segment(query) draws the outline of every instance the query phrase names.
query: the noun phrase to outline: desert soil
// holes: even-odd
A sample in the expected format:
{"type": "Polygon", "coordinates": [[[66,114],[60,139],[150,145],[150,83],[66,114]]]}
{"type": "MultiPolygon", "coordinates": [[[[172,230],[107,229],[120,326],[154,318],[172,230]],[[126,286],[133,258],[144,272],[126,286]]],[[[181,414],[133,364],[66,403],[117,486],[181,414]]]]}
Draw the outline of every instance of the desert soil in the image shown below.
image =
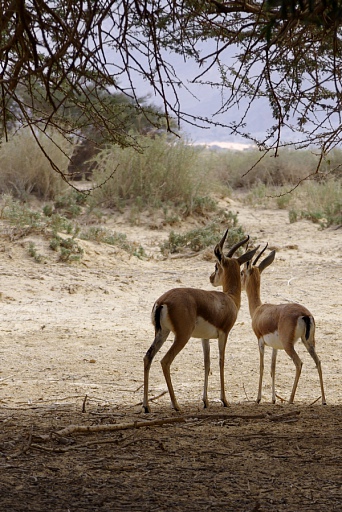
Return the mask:
{"type": "MultiPolygon", "coordinates": [[[[106,245],[80,241],[85,253],[82,262],[70,265],[48,259],[45,264],[37,264],[27,254],[27,246],[32,237],[9,240],[7,227],[3,225],[0,249],[1,296],[0,349],[0,509],[4,511],[202,511],[336,511],[342,509],[342,384],[341,380],[342,330],[341,287],[342,229],[320,230],[318,226],[305,220],[290,224],[287,212],[246,207],[238,199],[226,201],[225,207],[238,213],[239,222],[255,241],[277,249],[276,260],[263,274],[262,299],[275,303],[297,301],[307,306],[315,316],[317,351],[321,359],[328,406],[321,406],[318,374],[313,361],[301,343],[297,344],[299,354],[304,363],[294,405],[287,404],[295,374],[294,364],[282,351],[278,357],[276,382],[278,399],[272,406],[269,370],[271,350],[266,350],[262,403],[256,404],[259,363],[257,342],[251,330],[246,298],[244,294],[238,320],[230,335],[226,353],[226,388],[230,406],[224,409],[220,403],[217,341],[211,341],[212,372],[209,384],[210,408],[202,409],[203,359],[200,341],[192,339],[171,366],[173,382],[182,413],[171,410],[160,361],[172,341],[167,341],[153,362],[150,375],[151,414],[142,413],[143,357],[153,340],[150,312],[154,300],[166,290],[176,286],[192,286],[210,290],[208,278],[214,264],[206,250],[194,257],[161,259],[158,244],[167,238],[170,227],[150,230],[147,222],[135,227],[113,218],[114,227],[142,245],[149,257],[141,260],[106,245]],[[76,424],[76,430],[61,430],[76,424]],[[84,433],[78,427],[93,427],[84,433]]],[[[42,252],[47,242],[36,237],[35,242],[42,252]]]]}

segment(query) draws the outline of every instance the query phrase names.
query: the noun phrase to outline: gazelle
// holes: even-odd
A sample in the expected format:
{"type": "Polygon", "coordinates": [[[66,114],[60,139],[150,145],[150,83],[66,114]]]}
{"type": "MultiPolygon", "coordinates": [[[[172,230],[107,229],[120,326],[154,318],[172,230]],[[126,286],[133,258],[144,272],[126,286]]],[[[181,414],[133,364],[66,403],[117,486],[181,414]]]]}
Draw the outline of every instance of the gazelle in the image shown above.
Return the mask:
{"type": "Polygon", "coordinates": [[[225,349],[228,335],[236,320],[241,301],[240,265],[250,260],[254,255],[257,248],[248,252],[237,258],[232,257],[236,250],[248,241],[249,237],[235,244],[229,251],[226,257],[223,253],[223,247],[228,233],[228,229],[214,251],[217,261],[216,266],[222,273],[222,280],[223,292],[202,290],[193,288],[178,288],[172,289],[163,294],[154,304],[151,316],[155,331],[155,338],[144,358],[144,388],[143,407],[146,413],[151,411],[148,402],[149,372],[153,359],[162,346],[171,331],[175,334],[173,344],[162,359],[161,364],[171,400],[172,405],[175,410],[180,411],[175,395],[170,374],[170,366],[177,355],[185,346],[191,337],[196,338],[202,338],[205,372],[203,398],[204,407],[208,407],[207,389],[210,366],[210,350],[209,339],[218,339],[221,393],[220,397],[224,406],[228,405],[225,393],[224,372],[225,349]]]}
{"type": "Polygon", "coordinates": [[[322,404],[326,404],[320,360],[315,350],[315,323],[314,318],[308,309],[298,303],[292,303],[276,305],[270,304],[262,304],[260,297],[260,274],[274,261],[275,255],[274,249],[257,267],[258,260],[267,248],[267,243],[265,247],[259,254],[253,263],[248,261],[241,273],[242,287],[247,292],[250,313],[252,320],[252,328],[259,342],[260,365],[259,383],[257,403],[261,400],[264,363],[264,349],[265,345],[272,347],[271,371],[272,385],[272,403],[276,402],[275,387],[275,370],[277,353],[278,349],[285,350],[295,364],[296,370],[295,378],[289,402],[293,403],[303,364],[294,347],[296,341],[300,338],[316,364],[319,376],[321,390],[322,404]]]}

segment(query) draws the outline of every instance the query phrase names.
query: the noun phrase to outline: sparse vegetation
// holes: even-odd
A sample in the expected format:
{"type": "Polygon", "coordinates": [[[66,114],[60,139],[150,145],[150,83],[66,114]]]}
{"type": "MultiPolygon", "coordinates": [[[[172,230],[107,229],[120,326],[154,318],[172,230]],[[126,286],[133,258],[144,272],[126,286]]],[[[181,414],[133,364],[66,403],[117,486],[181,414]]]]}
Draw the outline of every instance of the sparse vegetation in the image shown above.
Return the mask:
{"type": "Polygon", "coordinates": [[[175,253],[180,252],[185,249],[190,249],[195,252],[197,252],[210,246],[214,246],[217,242],[218,238],[222,235],[222,230],[230,226],[230,229],[227,240],[229,245],[232,245],[240,240],[245,236],[242,228],[238,224],[238,220],[237,216],[231,212],[227,212],[221,211],[219,216],[218,216],[208,224],[206,226],[193,229],[184,233],[178,233],[171,231],[168,240],[161,245],[162,254],[175,253]]]}
{"type": "Polygon", "coordinates": [[[83,250],[76,239],[77,231],[72,237],[66,238],[62,237],[55,232],[50,242],[50,248],[55,251],[59,251],[59,261],[66,262],[72,262],[79,261],[83,254],[83,250]]]}
{"type": "Polygon", "coordinates": [[[56,131],[51,129],[44,133],[39,131],[33,135],[29,128],[23,128],[9,137],[8,142],[2,142],[0,146],[0,194],[10,194],[19,199],[27,201],[31,194],[42,200],[53,199],[67,189],[67,185],[60,175],[54,171],[49,160],[40,149],[40,145],[52,161],[57,162],[60,169],[66,172],[69,160],[68,158],[72,151],[72,144],[68,142],[56,131]]]}
{"type": "Polygon", "coordinates": [[[131,255],[134,255],[140,258],[146,257],[145,251],[142,246],[128,241],[127,237],[124,233],[116,232],[112,232],[108,230],[101,227],[91,227],[81,232],[80,238],[84,240],[88,240],[115,246],[120,248],[127,252],[131,255]]]}
{"type": "MultiPolygon", "coordinates": [[[[169,140],[165,136],[154,139],[147,137],[139,139],[139,145],[145,148],[145,153],[136,153],[132,148],[121,149],[113,146],[100,154],[94,183],[105,183],[90,195],[60,186],[60,181],[50,181],[48,188],[37,187],[32,180],[33,172],[28,172],[33,164],[22,167],[21,173],[11,175],[13,167],[9,166],[5,174],[6,157],[1,164],[0,175],[7,177],[1,188],[13,193],[3,193],[0,209],[0,218],[11,226],[4,235],[14,240],[33,235],[42,235],[48,242],[48,247],[57,253],[59,261],[68,262],[79,261],[84,253],[79,240],[86,240],[111,245],[139,258],[147,257],[144,248],[128,239],[125,233],[102,227],[114,210],[125,211],[127,221],[134,225],[140,225],[142,214],[152,215],[151,228],[158,229],[160,225],[179,226],[172,230],[167,241],[161,245],[161,251],[164,255],[189,250],[196,252],[214,245],[224,229],[230,225],[229,243],[233,244],[244,235],[236,213],[223,210],[215,197],[226,196],[226,192],[242,186],[247,193],[243,195],[245,202],[256,206],[287,209],[291,223],[306,219],[319,224],[322,228],[342,224],[342,195],[339,163],[342,159],[342,152],[336,150],[322,168],[322,173],[297,184],[299,179],[313,170],[314,156],[304,151],[301,156],[303,164],[301,168],[298,156],[293,160],[294,152],[287,150],[284,157],[271,161],[277,162],[278,170],[269,168],[271,160],[264,161],[262,170],[256,168],[243,176],[254,157],[248,152],[227,152],[217,153],[188,146],[183,141],[169,140]],[[185,233],[181,226],[182,221],[190,216],[196,225],[185,233]],[[153,215],[160,211],[161,223],[154,222],[153,215]],[[12,175],[14,187],[7,186],[12,175]],[[43,198],[49,198],[47,203],[38,202],[43,198]],[[22,186],[16,179],[20,175],[22,186]],[[219,173],[219,165],[224,164],[219,173]],[[278,179],[272,178],[274,172],[278,179]]],[[[38,264],[46,260],[46,254],[40,254],[34,242],[29,240],[28,253],[38,264]]]]}
{"type": "Polygon", "coordinates": [[[29,256],[33,258],[37,263],[42,263],[45,259],[43,255],[39,254],[34,243],[35,242],[30,242],[29,245],[28,252],[29,256]]]}
{"type": "Polygon", "coordinates": [[[178,206],[182,205],[184,210],[191,213],[199,206],[199,202],[194,198],[203,197],[209,193],[208,182],[208,170],[201,167],[201,149],[188,145],[180,139],[171,139],[161,136],[154,139],[147,137],[138,138],[139,145],[143,148],[143,152],[138,152],[131,148],[120,149],[117,145],[101,152],[97,157],[97,168],[94,172],[95,184],[104,184],[93,193],[93,199],[95,203],[120,210],[125,205],[133,205],[139,211],[147,207],[159,208],[168,203],[178,206]]]}

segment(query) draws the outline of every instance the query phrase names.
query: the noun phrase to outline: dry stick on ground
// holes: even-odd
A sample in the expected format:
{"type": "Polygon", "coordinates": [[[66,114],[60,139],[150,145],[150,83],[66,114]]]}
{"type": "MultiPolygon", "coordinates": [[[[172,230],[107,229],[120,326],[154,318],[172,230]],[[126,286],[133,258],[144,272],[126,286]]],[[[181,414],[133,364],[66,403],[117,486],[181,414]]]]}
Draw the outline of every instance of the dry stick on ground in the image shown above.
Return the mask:
{"type": "MultiPolygon", "coordinates": [[[[199,419],[197,420],[209,419],[213,420],[220,419],[244,419],[248,420],[265,419],[270,419],[275,418],[276,420],[292,416],[299,415],[301,411],[292,411],[288,413],[280,415],[270,415],[266,413],[263,413],[251,415],[229,414],[197,414],[182,416],[172,417],[161,419],[146,421],[136,421],[127,423],[111,424],[85,426],[87,425],[70,425],[54,433],[56,436],[60,437],[76,433],[87,434],[87,433],[110,432],[147,427],[160,426],[165,424],[180,423],[184,423],[188,420],[199,419]]],[[[42,435],[38,437],[40,441],[47,441],[51,439],[52,434],[42,435]]]]}
{"type": "MultiPolygon", "coordinates": [[[[205,421],[207,419],[244,419],[248,420],[267,419],[271,421],[282,421],[299,415],[301,411],[292,411],[279,415],[272,415],[264,413],[253,415],[243,415],[235,414],[231,415],[223,414],[211,414],[189,415],[181,417],[166,418],[166,419],[126,423],[90,426],[72,425],[54,433],[59,437],[74,433],[93,433],[113,431],[155,426],[160,426],[165,424],[180,423],[185,423],[189,420],[194,419],[205,421]]],[[[107,439],[90,441],[84,443],[75,445],[59,447],[46,447],[36,443],[30,443],[25,451],[29,448],[37,449],[43,451],[58,453],[65,453],[72,450],[87,448],[97,445],[104,444],[117,443],[117,439],[107,439]]],[[[39,441],[47,441],[51,439],[51,435],[39,436],[39,441]]],[[[17,452],[14,456],[18,456],[17,452]]]]}
{"type": "MultiPolygon", "coordinates": [[[[160,393],[160,394],[155,396],[151,398],[149,398],[149,401],[155,401],[159,399],[160,397],[164,396],[167,392],[166,390],[160,393]]],[[[138,402],[140,403],[134,404],[134,406],[138,406],[143,405],[143,401],[138,402]]]]}

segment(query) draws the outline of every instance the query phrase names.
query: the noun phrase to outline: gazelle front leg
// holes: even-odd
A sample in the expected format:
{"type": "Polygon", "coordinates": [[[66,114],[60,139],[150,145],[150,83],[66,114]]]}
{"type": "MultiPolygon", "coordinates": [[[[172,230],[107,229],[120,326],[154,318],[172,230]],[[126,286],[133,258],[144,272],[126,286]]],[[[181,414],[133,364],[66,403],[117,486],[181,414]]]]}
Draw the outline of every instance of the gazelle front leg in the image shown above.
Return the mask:
{"type": "Polygon", "coordinates": [[[227,407],[229,404],[226,397],[225,390],[224,366],[225,364],[225,350],[228,337],[228,333],[220,333],[219,336],[218,340],[219,352],[219,357],[220,379],[220,383],[221,389],[220,398],[224,407],[227,407]]]}
{"type": "Polygon", "coordinates": [[[170,332],[169,330],[160,330],[156,332],[155,338],[152,344],[144,357],[144,385],[143,406],[144,412],[147,413],[151,412],[148,403],[149,376],[149,373],[152,362],[156,354],[160,349],[167,338],[170,332]]]}
{"type": "Polygon", "coordinates": [[[209,339],[202,339],[202,344],[204,359],[204,383],[203,398],[204,408],[207,408],[209,405],[207,393],[208,389],[208,379],[210,371],[210,344],[209,339]]]}
{"type": "Polygon", "coordinates": [[[272,353],[271,365],[271,369],[272,389],[272,403],[275,404],[276,402],[275,382],[275,373],[276,365],[277,351],[278,350],[273,348],[272,353]]]}
{"type": "Polygon", "coordinates": [[[259,355],[260,359],[259,376],[259,383],[257,399],[257,403],[260,403],[262,394],[262,383],[263,379],[264,363],[264,341],[262,337],[258,340],[259,342],[259,355]]]}

